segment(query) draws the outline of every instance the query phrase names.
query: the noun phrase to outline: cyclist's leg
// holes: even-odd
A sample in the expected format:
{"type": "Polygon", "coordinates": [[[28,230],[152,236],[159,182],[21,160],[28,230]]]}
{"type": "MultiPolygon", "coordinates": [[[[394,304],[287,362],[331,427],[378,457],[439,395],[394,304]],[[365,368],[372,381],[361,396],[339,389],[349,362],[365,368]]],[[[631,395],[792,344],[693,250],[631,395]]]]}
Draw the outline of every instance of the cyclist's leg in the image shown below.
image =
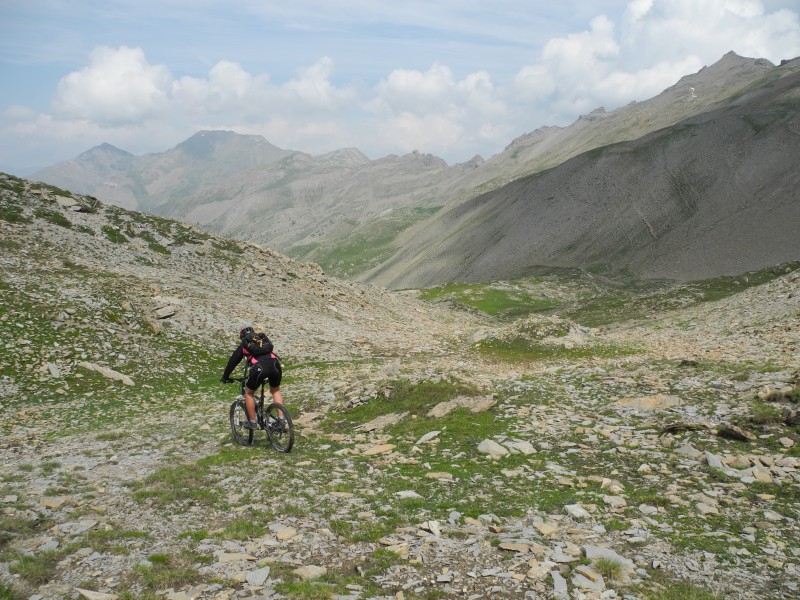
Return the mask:
{"type": "Polygon", "coordinates": [[[282,379],[282,369],[278,358],[274,358],[268,362],[266,369],[266,376],[268,379],[270,392],[274,403],[283,404],[282,393],[281,395],[280,386],[282,379]]]}
{"type": "Polygon", "coordinates": [[[280,386],[274,387],[270,386],[270,393],[274,402],[282,405],[283,403],[282,395],[280,390],[280,386]]]}
{"type": "Polygon", "coordinates": [[[245,383],[244,390],[245,404],[248,417],[253,422],[257,420],[255,409],[255,392],[260,386],[264,379],[265,373],[261,364],[257,363],[251,366],[249,377],[245,383]]]}
{"type": "Polygon", "coordinates": [[[245,386],[244,390],[245,406],[248,418],[252,421],[256,421],[254,390],[250,389],[249,387],[245,386]]]}

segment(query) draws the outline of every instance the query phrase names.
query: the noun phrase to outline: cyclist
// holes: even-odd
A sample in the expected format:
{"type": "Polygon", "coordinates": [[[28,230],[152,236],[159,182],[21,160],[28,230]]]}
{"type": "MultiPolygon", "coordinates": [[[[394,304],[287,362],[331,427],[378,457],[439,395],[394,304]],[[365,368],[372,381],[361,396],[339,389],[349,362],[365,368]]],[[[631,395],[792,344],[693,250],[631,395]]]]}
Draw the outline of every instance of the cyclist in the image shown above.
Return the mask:
{"type": "Polygon", "coordinates": [[[241,341],[230,357],[220,380],[224,383],[229,383],[233,381],[230,377],[231,374],[244,357],[249,360],[251,365],[248,378],[244,383],[244,392],[246,412],[249,421],[243,425],[249,429],[258,429],[257,419],[255,411],[255,392],[266,378],[269,384],[269,389],[274,402],[282,405],[283,403],[280,387],[282,376],[282,370],[278,357],[272,352],[258,356],[251,355],[245,347],[247,336],[255,333],[253,328],[248,326],[240,330],[239,335],[241,341]]]}

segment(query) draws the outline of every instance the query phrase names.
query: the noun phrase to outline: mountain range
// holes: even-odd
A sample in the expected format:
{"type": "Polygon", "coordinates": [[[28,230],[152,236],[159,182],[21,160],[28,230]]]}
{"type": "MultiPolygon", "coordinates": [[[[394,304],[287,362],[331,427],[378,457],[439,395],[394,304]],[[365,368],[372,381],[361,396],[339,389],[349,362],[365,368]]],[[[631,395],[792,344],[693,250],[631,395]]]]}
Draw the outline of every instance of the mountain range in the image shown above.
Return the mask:
{"type": "Polygon", "coordinates": [[[164,153],[136,156],[104,143],[75,158],[35,173],[31,178],[89,195],[119,206],[184,220],[216,233],[253,241],[301,259],[316,262],[333,274],[395,288],[431,286],[451,281],[483,281],[521,276],[543,267],[571,267],[629,272],[638,276],[689,279],[759,268],[800,257],[800,236],[794,235],[799,222],[797,117],[800,100],[800,60],[785,61],[781,65],[728,53],[718,62],[684,78],[654,98],[608,112],[600,107],[566,127],[543,127],[517,138],[502,152],[485,161],[481,156],[452,166],[437,157],[417,152],[371,160],[356,149],[343,149],[319,156],[274,147],[265,138],[222,131],[202,131],[164,153]]]}

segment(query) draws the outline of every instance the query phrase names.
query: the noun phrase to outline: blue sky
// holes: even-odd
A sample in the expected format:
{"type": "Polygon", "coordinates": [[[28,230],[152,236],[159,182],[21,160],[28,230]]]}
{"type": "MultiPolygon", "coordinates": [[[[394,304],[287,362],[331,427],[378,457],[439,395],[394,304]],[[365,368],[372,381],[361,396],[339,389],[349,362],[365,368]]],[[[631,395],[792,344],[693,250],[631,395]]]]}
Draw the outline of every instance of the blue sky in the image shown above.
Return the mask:
{"type": "Polygon", "coordinates": [[[0,170],[20,175],[74,156],[104,141],[136,154],[164,151],[202,129],[226,129],[264,136],[276,146],[318,154],[344,147],[357,147],[371,158],[417,151],[439,155],[451,164],[499,152],[516,137],[544,125],[566,125],[600,105],[611,110],[629,102],[652,97],[684,76],[718,60],[727,52],[779,62],[800,55],[800,3],[796,0],[611,0],[542,2],[535,0],[337,1],[109,0],[0,0],[0,170]]]}

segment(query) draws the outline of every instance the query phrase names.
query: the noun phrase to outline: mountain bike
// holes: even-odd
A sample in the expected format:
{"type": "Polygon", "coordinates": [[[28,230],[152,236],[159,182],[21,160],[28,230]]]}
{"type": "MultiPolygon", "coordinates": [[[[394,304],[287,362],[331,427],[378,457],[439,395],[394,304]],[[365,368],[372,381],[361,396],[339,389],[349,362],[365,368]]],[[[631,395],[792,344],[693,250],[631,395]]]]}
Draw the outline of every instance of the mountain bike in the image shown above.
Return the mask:
{"type": "MultiPolygon", "coordinates": [[[[294,442],[294,431],[291,417],[289,412],[284,405],[273,402],[265,406],[265,386],[262,382],[259,394],[255,396],[256,404],[256,416],[259,429],[265,431],[272,445],[276,450],[286,453],[290,452],[294,442]]],[[[244,393],[244,387],[248,377],[250,366],[246,361],[242,377],[232,378],[232,380],[241,383],[241,396],[231,403],[229,413],[229,417],[232,435],[235,441],[241,445],[251,445],[254,437],[254,430],[245,426],[248,420],[245,404],[244,393]]]]}

